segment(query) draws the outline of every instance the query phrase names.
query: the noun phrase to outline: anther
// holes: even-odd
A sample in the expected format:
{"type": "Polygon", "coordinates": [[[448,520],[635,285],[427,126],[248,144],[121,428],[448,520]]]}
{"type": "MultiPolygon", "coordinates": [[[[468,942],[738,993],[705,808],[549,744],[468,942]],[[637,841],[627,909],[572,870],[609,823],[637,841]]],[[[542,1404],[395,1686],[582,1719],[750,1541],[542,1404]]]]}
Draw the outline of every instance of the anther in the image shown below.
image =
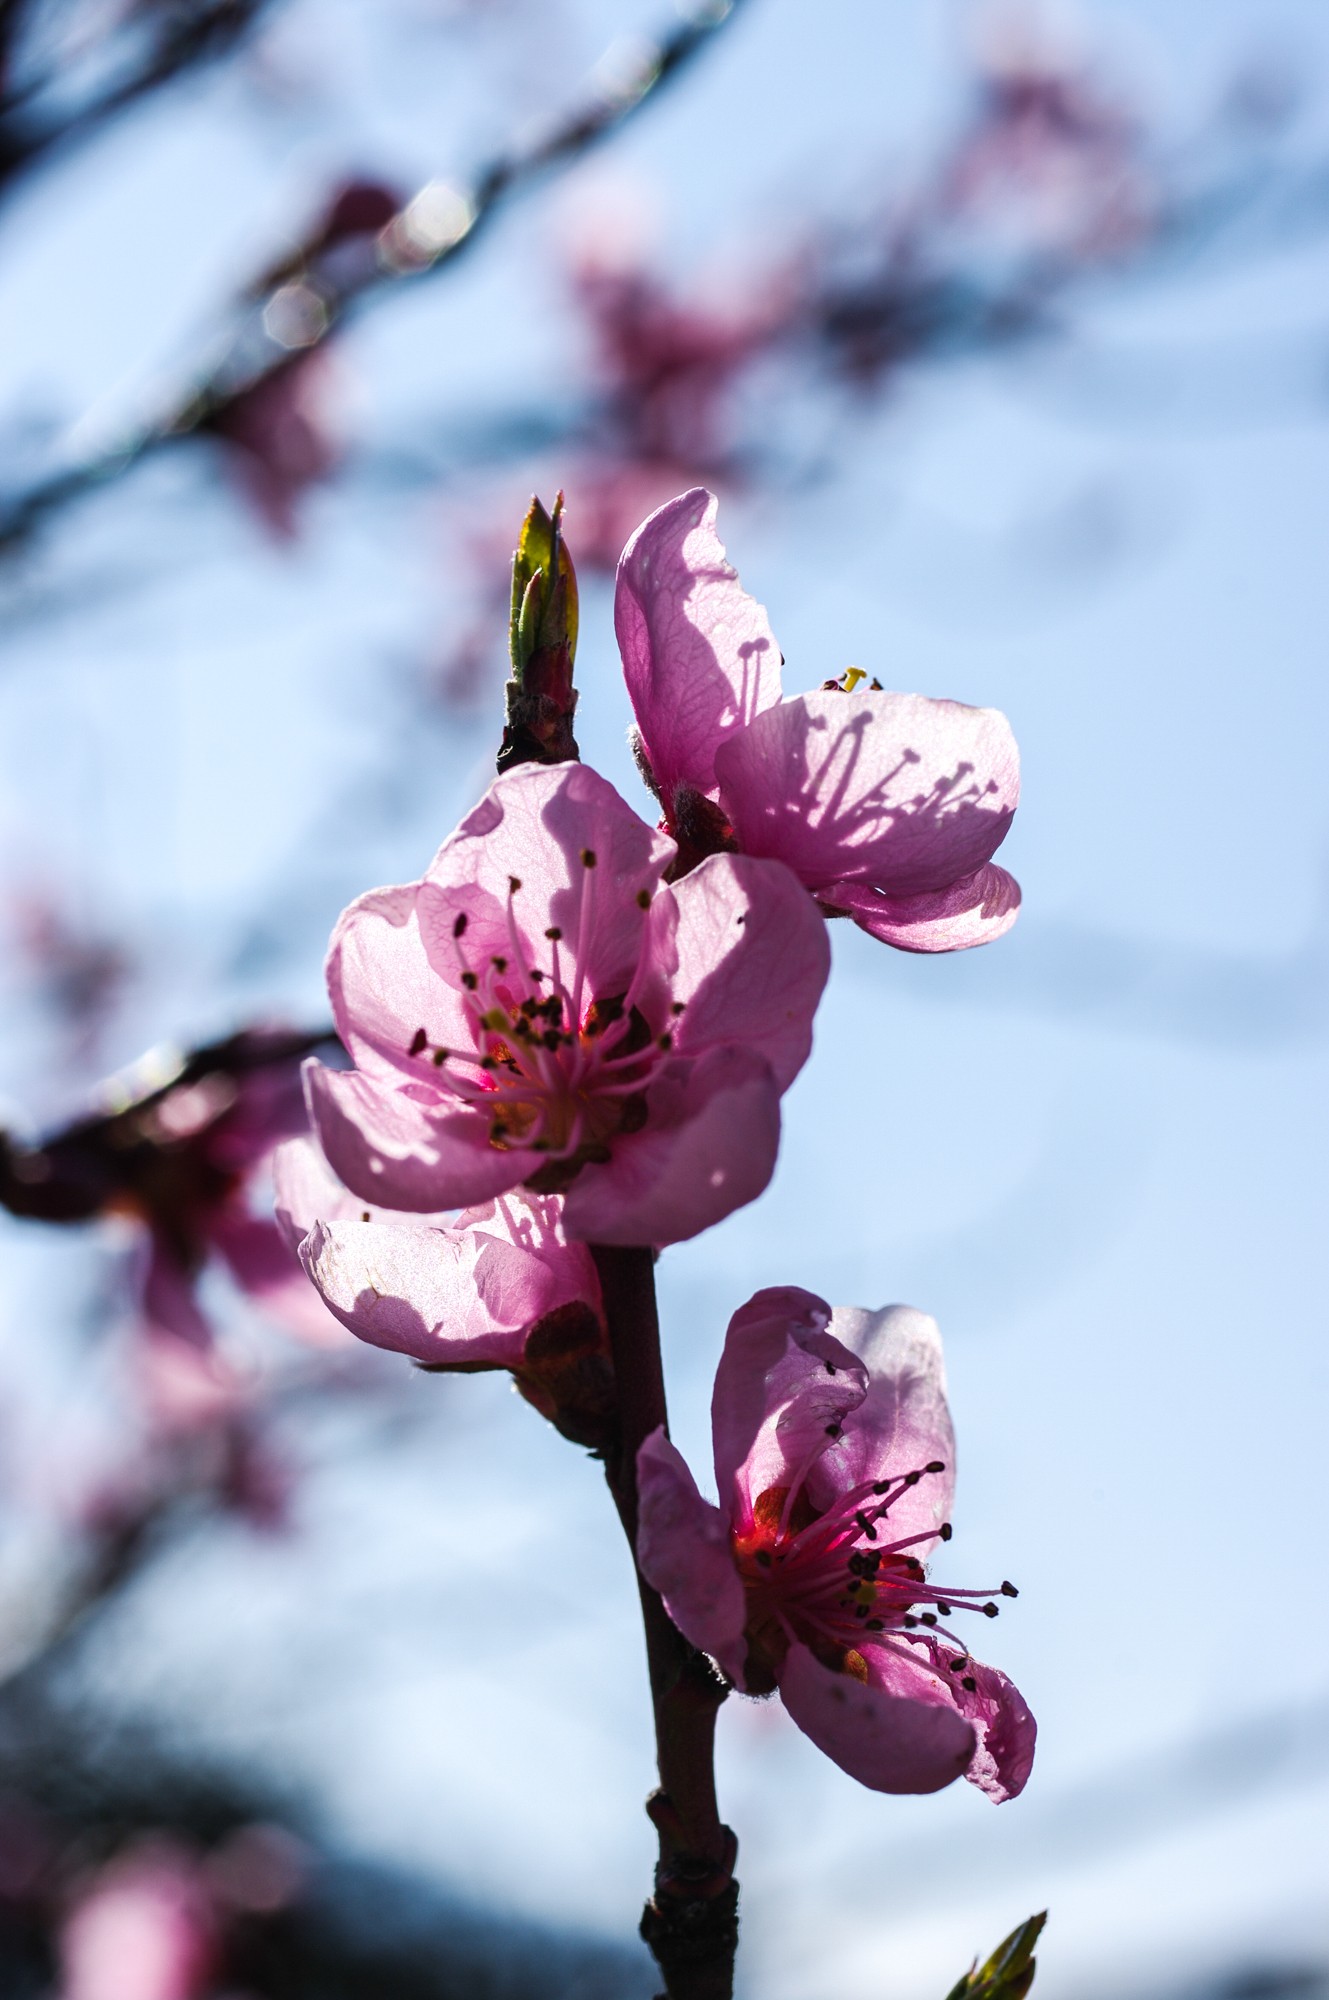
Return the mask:
{"type": "Polygon", "coordinates": [[[677,1016],[682,1014],[686,1008],[686,1003],[679,1001],[674,1001],[671,1005],[671,1013],[677,1016]]]}
{"type": "Polygon", "coordinates": [[[947,1542],[952,1538],[953,1530],[951,1523],[942,1523],[938,1530],[939,1537],[943,1542],[947,1542]]]}
{"type": "Polygon", "coordinates": [[[582,863],[586,868],[591,869],[597,865],[597,857],[595,851],[589,848],[581,850],[580,858],[582,863]]]}
{"type": "Polygon", "coordinates": [[[835,1366],[832,1362],[828,1361],[824,1364],[827,1374],[833,1376],[837,1373],[835,1366]]]}
{"type": "Polygon", "coordinates": [[[476,975],[468,970],[461,974],[461,984],[469,991],[475,991],[478,985],[478,980],[476,975]]]}
{"type": "Polygon", "coordinates": [[[936,1615],[931,1612],[920,1614],[920,1621],[924,1626],[935,1627],[938,1621],[936,1615]]]}
{"type": "Polygon", "coordinates": [[[496,955],[492,958],[491,962],[494,968],[499,972],[504,972],[507,968],[507,961],[506,957],[496,955]]]}
{"type": "Polygon", "coordinates": [[[957,1673],[968,1664],[968,1655],[962,1655],[951,1659],[948,1663],[949,1670],[953,1673],[957,1673]]]}
{"type": "Polygon", "coordinates": [[[908,1629],[915,1629],[920,1622],[918,1617],[911,1614],[905,1614],[903,1621],[904,1626],[908,1629]]]}
{"type": "Polygon", "coordinates": [[[977,1683],[975,1678],[971,1675],[967,1675],[962,1678],[961,1685],[967,1692],[975,1692],[977,1688],[977,1683]]]}
{"type": "Polygon", "coordinates": [[[450,1053],[446,1048],[438,1047],[433,1052],[431,1060],[435,1066],[442,1067],[447,1061],[450,1053]]]}
{"type": "Polygon", "coordinates": [[[880,1496],[886,1494],[893,1483],[891,1479],[874,1482],[872,1490],[875,1495],[880,1496]]]}
{"type": "Polygon", "coordinates": [[[860,1510],[855,1513],[855,1519],[862,1533],[870,1540],[876,1541],[876,1529],[865,1513],[860,1510]]]}
{"type": "Polygon", "coordinates": [[[636,899],[638,907],[644,911],[649,909],[652,900],[649,890],[643,889],[638,892],[636,899]]]}
{"type": "Polygon", "coordinates": [[[1002,1582],[1000,1587],[1002,1595],[1012,1599],[1018,1597],[1019,1593],[1018,1589],[1011,1583],[1007,1580],[1002,1582]]]}
{"type": "Polygon", "coordinates": [[[825,1427],[825,1435],[832,1440],[838,1440],[842,1433],[841,1425],[835,1424],[831,1424],[825,1427]]]}
{"type": "Polygon", "coordinates": [[[371,1211],[367,1210],[363,1210],[361,1216],[361,1221],[367,1223],[371,1221],[371,1211]]]}
{"type": "Polygon", "coordinates": [[[983,1614],[990,1618],[996,1618],[999,1614],[999,1607],[993,1602],[990,1601],[981,1607],[983,1614]]]}
{"type": "Polygon", "coordinates": [[[513,875],[509,875],[509,886],[510,894],[515,894],[521,889],[522,885],[521,879],[513,875]]]}
{"type": "Polygon", "coordinates": [[[455,939],[460,939],[467,927],[468,919],[466,912],[460,912],[455,919],[453,927],[453,935],[455,939]]]}
{"type": "Polygon", "coordinates": [[[666,1032],[661,1034],[657,1039],[657,1046],[663,1052],[668,1052],[673,1047],[673,1039],[672,1035],[666,1032]]]}
{"type": "Polygon", "coordinates": [[[865,1629],[869,1631],[882,1631],[884,1628],[884,1621],[880,1619],[868,1619],[866,1623],[865,1629]]]}
{"type": "Polygon", "coordinates": [[[944,1472],[946,1468],[944,1461],[934,1461],[928,1463],[923,1470],[929,1474],[938,1474],[944,1472]]]}
{"type": "Polygon", "coordinates": [[[948,1616],[952,1615],[953,1607],[948,1603],[940,1599],[935,1599],[936,1611],[943,1616],[948,1616]]]}
{"type": "Polygon", "coordinates": [[[408,1054],[413,1057],[419,1055],[427,1045],[427,1032],[422,1026],[416,1030],[409,1045],[408,1054]]]}
{"type": "Polygon", "coordinates": [[[904,1483],[908,1486],[913,1486],[920,1482],[922,1476],[922,1472],[918,1470],[913,1470],[904,1476],[904,1483]]]}
{"type": "Polygon", "coordinates": [[[557,926],[551,926],[545,930],[544,935],[546,939],[553,942],[557,942],[561,940],[563,934],[561,928],[557,926]]]}

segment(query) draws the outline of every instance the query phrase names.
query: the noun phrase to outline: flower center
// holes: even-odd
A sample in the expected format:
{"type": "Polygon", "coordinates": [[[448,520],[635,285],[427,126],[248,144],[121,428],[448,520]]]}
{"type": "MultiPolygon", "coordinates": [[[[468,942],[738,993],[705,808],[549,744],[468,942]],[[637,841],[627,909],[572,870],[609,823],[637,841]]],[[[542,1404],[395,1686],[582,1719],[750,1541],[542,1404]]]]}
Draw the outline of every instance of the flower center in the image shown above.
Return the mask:
{"type": "MultiPolygon", "coordinates": [[[[467,949],[468,916],[462,911],[454,920],[453,937],[472,1048],[463,1051],[433,1044],[424,1028],[417,1030],[408,1052],[431,1066],[439,1087],[487,1118],[490,1144],[502,1150],[518,1147],[550,1155],[550,1161],[525,1183],[541,1194],[562,1191],[586,1163],[608,1161],[613,1137],[641,1129],[647,1118],[645,1088],[674,1040],[668,1029],[657,1031],[636,1002],[648,959],[644,947],[626,991],[597,997],[588,991],[583,970],[593,931],[595,854],[586,849],[581,857],[587,880],[580,907],[579,936],[571,952],[559,926],[545,929],[549,966],[535,966],[514,916],[513,901],[522,884],[511,876],[507,908],[508,950],[473,958],[467,949]]],[[[650,908],[651,892],[644,887],[635,898],[643,914],[650,908]]],[[[684,1003],[674,1002],[671,1016],[682,1013],[684,1003]]]]}
{"type": "Polygon", "coordinates": [[[733,1534],[733,1553],[747,1596],[748,1684],[753,1693],[772,1687],[790,1643],[804,1643],[826,1665],[864,1679],[868,1670],[859,1647],[927,1628],[952,1641],[956,1651],[946,1664],[966,1688],[974,1686],[967,1648],[939,1622],[960,1609],[998,1616],[997,1595],[1017,1596],[1015,1586],[1004,1581],[996,1591],[940,1588],[929,1583],[922,1563],[912,1551],[920,1544],[951,1539],[951,1524],[891,1540],[887,1517],[893,1505],[924,1478],[946,1470],[935,1460],[924,1467],[850,1489],[819,1514],[809,1499],[805,1483],[769,1488],[756,1499],[749,1523],[733,1534]]]}

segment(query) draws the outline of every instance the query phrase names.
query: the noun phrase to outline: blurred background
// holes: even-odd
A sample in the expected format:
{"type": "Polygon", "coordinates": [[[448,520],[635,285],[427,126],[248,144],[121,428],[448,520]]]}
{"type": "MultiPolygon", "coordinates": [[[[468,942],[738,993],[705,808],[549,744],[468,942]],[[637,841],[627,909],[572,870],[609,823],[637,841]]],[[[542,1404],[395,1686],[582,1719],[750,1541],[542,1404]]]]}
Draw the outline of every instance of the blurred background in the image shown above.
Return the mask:
{"type": "Polygon", "coordinates": [[[858,663],[891,686],[1001,706],[1022,742],[1025,801],[1003,855],[1026,892],[1020,925],[990,951],[912,959],[834,925],[835,971],[767,1196],[659,1266],[674,1431],[703,1467],[710,1380],[728,1314],[760,1284],[797,1282],[840,1302],[914,1302],[943,1324],[962,1467],[948,1575],[1021,1584],[989,1647],[1041,1718],[1029,1792],[997,1811],[971,1789],[893,1800],[855,1788],[770,1705],[731,1700],[720,1718],[720,1798],[740,1838],[749,2000],[933,2000],[1022,1917],[1049,1906],[1037,1990],[1046,2000],[1310,2000],[1329,1991],[1323,1460],[1329,865],[1324,786],[1329,377],[1329,17],[1320,0],[1092,0],[1072,9],[941,0],[756,0],[689,13],[627,0],[5,0],[0,7],[0,1181],[0,1994],[80,2000],[651,1994],[634,1927],[653,1856],[649,1722],[631,1576],[598,1472],[494,1377],[437,1378],[338,1338],[267,1233],[265,1156],[298,1115],[294,1062],[327,1028],[320,959],[336,913],[366,886],[414,877],[488,778],[501,724],[509,554],[529,492],[563,489],[582,586],[581,748],[643,811],[611,630],[613,560],[648,509],[699,480],[717,488],[729,554],[770,612],[795,692],[858,663]]]}

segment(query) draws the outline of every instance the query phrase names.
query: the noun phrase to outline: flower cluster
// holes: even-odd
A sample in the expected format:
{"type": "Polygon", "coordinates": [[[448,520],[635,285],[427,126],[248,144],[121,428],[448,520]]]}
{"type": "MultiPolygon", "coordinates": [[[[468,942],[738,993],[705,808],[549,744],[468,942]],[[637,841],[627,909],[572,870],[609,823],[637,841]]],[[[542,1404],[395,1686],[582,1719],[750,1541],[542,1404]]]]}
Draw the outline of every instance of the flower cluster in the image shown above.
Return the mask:
{"type": "MultiPolygon", "coordinates": [[[[285,1145],[276,1164],[279,1225],[331,1314],[358,1337],[436,1370],[503,1369],[560,1430],[604,1455],[643,1573],[682,1637],[738,1691],[779,1695],[796,1723],[834,1761],[869,1788],[928,1793],[963,1775],[997,1801],[1020,1792],[1032,1762],[1035,1725],[1017,1690],[952,1628],[964,1612],[992,1617],[1014,1587],[952,1588],[929,1580],[927,1558],[949,1539],[954,1453],[936,1325],[913,1308],[835,1308],[796,1288],[760,1291],[732,1318],[716,1378],[713,1413],[718,1506],[705,1500],[662,1426],[630,1430],[626,1376],[644,1357],[615,1319],[613,1261],[688,1240],[763,1192],[777,1163],[781,1098],[806,1061],[829,964],[826,918],[847,915],[871,935],[911,952],[962,949],[996,937],[1015,920],[1020,892],[993,859],[1018,803],[1018,759],[1008,723],[997,712],[882,689],[855,670],[809,694],[783,699],[780,655],[763,610],[743,592],[715,534],[715,499],[698,489],[664,505],[633,535],[619,566],[616,619],[642,770],[662,812],[653,829],[595,772],[577,761],[519,762],[494,781],[418,881],[370,891],[344,912],[326,966],[337,1030],[354,1068],[305,1067],[314,1136],[285,1145]]],[[[576,756],[569,728],[555,752],[537,735],[522,755],[576,756]]],[[[559,625],[570,689],[572,626],[559,625]]]]}

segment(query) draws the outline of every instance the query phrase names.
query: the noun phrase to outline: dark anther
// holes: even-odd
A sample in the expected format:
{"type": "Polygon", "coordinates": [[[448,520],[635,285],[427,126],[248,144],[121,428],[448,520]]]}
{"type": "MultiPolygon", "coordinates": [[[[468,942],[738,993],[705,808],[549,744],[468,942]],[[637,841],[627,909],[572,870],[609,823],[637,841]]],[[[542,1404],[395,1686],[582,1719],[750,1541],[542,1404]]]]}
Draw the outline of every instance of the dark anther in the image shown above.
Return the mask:
{"type": "Polygon", "coordinates": [[[638,892],[636,899],[639,908],[643,910],[649,909],[652,900],[649,890],[643,889],[638,892]]]}
{"type": "Polygon", "coordinates": [[[865,1629],[872,1631],[880,1631],[884,1629],[884,1621],[880,1619],[868,1619],[865,1629]]]}
{"type": "Polygon", "coordinates": [[[981,1607],[984,1615],[990,1618],[996,1618],[999,1614],[999,1607],[993,1602],[990,1601],[981,1607]]]}
{"type": "Polygon", "coordinates": [[[506,970],[508,961],[505,957],[496,955],[492,959],[492,965],[497,971],[502,972],[506,970]]]}
{"type": "Polygon", "coordinates": [[[547,928],[544,934],[547,940],[555,942],[560,941],[563,934],[560,927],[556,926],[552,926],[547,928]]]}
{"type": "Polygon", "coordinates": [[[911,1629],[916,1628],[919,1622],[919,1618],[911,1614],[906,1614],[903,1619],[903,1623],[906,1628],[911,1629]]]}
{"type": "Polygon", "coordinates": [[[939,1537],[943,1542],[947,1542],[952,1538],[953,1530],[951,1523],[943,1523],[938,1530],[939,1537]]]}
{"type": "Polygon", "coordinates": [[[483,1070],[492,1071],[496,1069],[498,1065],[496,1059],[490,1055],[486,1055],[480,1059],[479,1065],[483,1070]]]}
{"type": "Polygon", "coordinates": [[[674,1001],[671,1005],[671,1011],[675,1016],[680,1015],[686,1010],[686,1003],[679,1001],[674,1001]]]}
{"type": "Polygon", "coordinates": [[[666,1032],[661,1034],[657,1039],[657,1046],[663,1052],[667,1052],[673,1047],[673,1039],[672,1035],[666,1032]]]}
{"type": "Polygon", "coordinates": [[[594,868],[597,864],[597,857],[595,851],[589,848],[585,848],[581,852],[580,858],[583,865],[589,869],[594,868]]]}
{"type": "Polygon", "coordinates": [[[367,1210],[362,1211],[361,1220],[366,1223],[371,1222],[371,1211],[367,1210]]]}
{"type": "Polygon", "coordinates": [[[833,1440],[838,1440],[842,1433],[841,1428],[837,1423],[826,1426],[825,1431],[826,1436],[833,1440]]]}
{"type": "Polygon", "coordinates": [[[876,1541],[876,1528],[863,1511],[859,1509],[854,1516],[861,1532],[870,1540],[876,1541]]]}
{"type": "Polygon", "coordinates": [[[937,1624],[937,1619],[935,1614],[931,1612],[920,1614],[920,1621],[924,1626],[933,1627],[937,1624]]]}
{"type": "Polygon", "coordinates": [[[461,983],[468,991],[475,991],[478,985],[478,980],[475,974],[469,971],[461,973],[461,983]]]}
{"type": "Polygon", "coordinates": [[[943,1616],[949,1617],[952,1613],[953,1607],[948,1603],[942,1600],[936,1600],[936,1610],[943,1616]]]}
{"type": "Polygon", "coordinates": [[[467,927],[468,919],[466,912],[460,912],[454,920],[453,933],[454,938],[459,939],[464,933],[467,927]]]}
{"type": "Polygon", "coordinates": [[[419,1055],[427,1045],[427,1032],[422,1026],[416,1030],[410,1043],[408,1053],[413,1057],[419,1055]]]}
{"type": "Polygon", "coordinates": [[[957,1673],[968,1664],[968,1655],[962,1655],[952,1659],[948,1662],[949,1670],[953,1673],[957,1673]]]}
{"type": "Polygon", "coordinates": [[[1001,1594],[1012,1599],[1018,1597],[1019,1591],[1013,1584],[1008,1581],[1003,1581],[1001,1585],[1001,1594]]]}
{"type": "Polygon", "coordinates": [[[836,1374],[836,1369],[834,1364],[828,1361],[824,1364],[827,1374],[833,1376],[836,1374]]]}
{"type": "Polygon", "coordinates": [[[920,1482],[922,1475],[920,1471],[914,1470],[904,1476],[904,1483],[908,1486],[913,1486],[920,1482]]]}
{"type": "Polygon", "coordinates": [[[563,1038],[558,1029],[550,1028],[543,1033],[539,1038],[545,1048],[551,1051],[556,1051],[562,1043],[563,1038]]]}
{"type": "Polygon", "coordinates": [[[449,1052],[446,1048],[438,1047],[433,1052],[431,1060],[435,1066],[442,1067],[447,1061],[449,1056],[449,1052]]]}
{"type": "Polygon", "coordinates": [[[866,1619],[870,1607],[866,1604],[861,1603],[855,1606],[855,1616],[860,1619],[866,1619]]]}
{"type": "Polygon", "coordinates": [[[932,1461],[927,1464],[924,1469],[928,1474],[938,1474],[944,1472],[946,1468],[944,1462],[940,1461],[932,1461]]]}
{"type": "Polygon", "coordinates": [[[509,882],[510,893],[515,895],[522,887],[522,883],[520,879],[514,875],[509,875],[509,882]]]}
{"type": "Polygon", "coordinates": [[[886,1494],[891,1486],[894,1482],[888,1479],[874,1482],[873,1489],[874,1494],[880,1496],[886,1494]]]}
{"type": "Polygon", "coordinates": [[[977,1687],[976,1679],[972,1675],[967,1675],[962,1678],[961,1685],[966,1691],[975,1692],[977,1687]]]}
{"type": "Polygon", "coordinates": [[[494,1120],[491,1126],[491,1139],[496,1140],[508,1136],[508,1127],[500,1120],[494,1120]]]}

